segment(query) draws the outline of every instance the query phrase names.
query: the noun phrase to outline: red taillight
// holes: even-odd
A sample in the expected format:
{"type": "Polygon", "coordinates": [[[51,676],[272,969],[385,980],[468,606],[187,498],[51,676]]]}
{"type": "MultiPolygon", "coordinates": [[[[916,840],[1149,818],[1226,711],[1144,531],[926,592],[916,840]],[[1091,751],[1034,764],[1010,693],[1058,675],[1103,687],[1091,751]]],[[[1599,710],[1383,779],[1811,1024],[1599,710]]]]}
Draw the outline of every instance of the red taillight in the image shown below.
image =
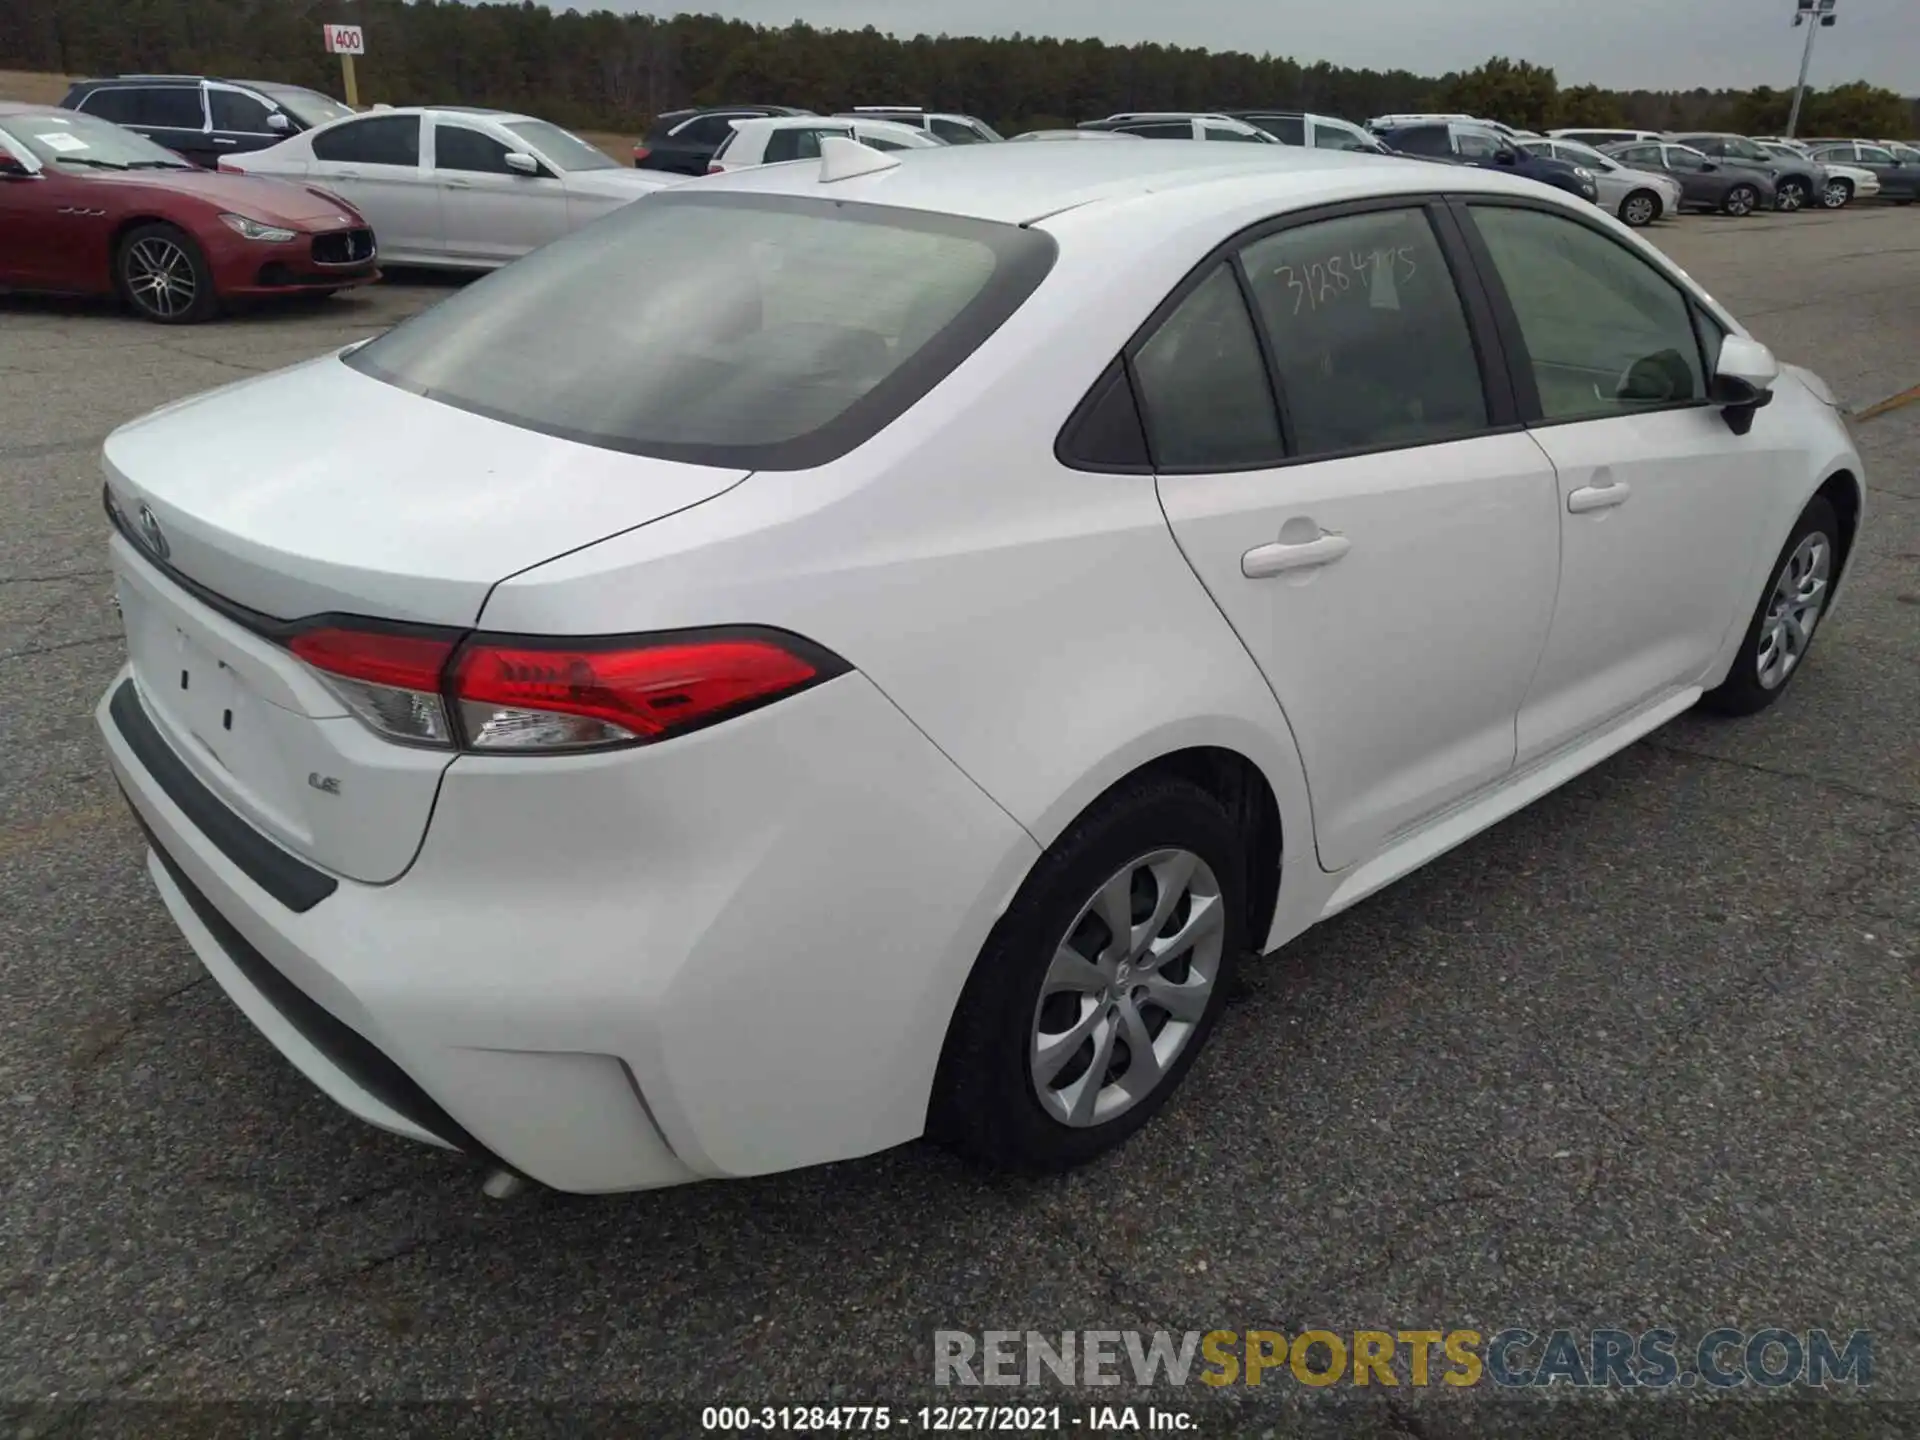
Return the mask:
{"type": "Polygon", "coordinates": [[[239,166],[225,157],[220,157],[215,165],[218,172],[232,174],[241,174],[245,173],[239,166]]]}
{"type": "Polygon", "coordinates": [[[721,163],[710,162],[707,168],[706,174],[711,175],[725,173],[725,168],[721,163]]]}
{"type": "Polygon", "coordinates": [[[822,677],[823,656],[803,656],[795,646],[766,635],[720,635],[603,646],[477,638],[463,647],[454,662],[449,689],[458,701],[466,743],[474,749],[552,749],[643,742],[703,725],[802,688],[822,677]]]}
{"type": "Polygon", "coordinates": [[[329,626],[297,632],[287,643],[292,652],[321,674],[329,689],[368,727],[389,738],[411,744],[451,746],[453,735],[447,708],[440,692],[441,677],[459,636],[453,633],[431,635],[329,626]]]}
{"type": "Polygon", "coordinates": [[[636,145],[633,149],[633,162],[637,166],[651,154],[649,147],[642,145],[636,145]]]}
{"type": "Polygon", "coordinates": [[[556,751],[645,743],[709,724],[797,691],[848,668],[838,657],[794,636],[763,630],[696,631],[645,637],[584,641],[530,637],[462,636],[452,631],[420,632],[381,627],[322,626],[293,634],[287,645],[364,724],[392,740],[487,751],[556,751]]]}
{"type": "Polygon", "coordinates": [[[391,687],[437,692],[441,675],[454,649],[454,639],[329,627],[302,631],[292,638],[288,647],[302,660],[327,674],[391,687]]]}

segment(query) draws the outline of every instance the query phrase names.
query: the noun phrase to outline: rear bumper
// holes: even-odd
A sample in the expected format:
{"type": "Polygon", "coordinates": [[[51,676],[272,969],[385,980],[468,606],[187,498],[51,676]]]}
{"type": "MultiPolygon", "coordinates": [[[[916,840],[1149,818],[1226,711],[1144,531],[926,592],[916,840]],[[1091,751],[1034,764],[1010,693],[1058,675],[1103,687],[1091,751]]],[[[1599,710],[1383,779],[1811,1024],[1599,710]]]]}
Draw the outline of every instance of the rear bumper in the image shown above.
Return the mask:
{"type": "Polygon", "coordinates": [[[419,859],[399,881],[377,886],[330,874],[331,893],[298,911],[263,884],[130,733],[131,673],[122,672],[96,714],[113,769],[151,841],[150,875],[187,941],[240,1009],[320,1089],[361,1119],[406,1137],[496,1159],[549,1186],[590,1193],[765,1172],[870,1153],[919,1135],[948,1018],[977,950],[1038,849],[862,676],[849,675],[759,712],[655,748],[554,760],[463,757],[451,766],[419,859]]]}

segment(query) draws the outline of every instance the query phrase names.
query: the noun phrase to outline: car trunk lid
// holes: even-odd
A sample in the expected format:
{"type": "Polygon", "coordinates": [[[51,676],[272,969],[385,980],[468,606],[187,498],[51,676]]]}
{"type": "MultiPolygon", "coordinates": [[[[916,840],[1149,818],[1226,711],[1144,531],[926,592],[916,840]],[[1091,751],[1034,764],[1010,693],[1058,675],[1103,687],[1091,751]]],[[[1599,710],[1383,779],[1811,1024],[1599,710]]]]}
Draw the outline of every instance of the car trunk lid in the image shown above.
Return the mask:
{"type": "Polygon", "coordinates": [[[492,586],[516,572],[709,499],[736,485],[748,472],[647,459],[535,434],[388,386],[329,358],[164,409],[113,434],[104,451],[109,494],[123,532],[113,545],[116,586],[141,702],[163,737],[207,788],[280,847],[344,877],[380,883],[403,873],[419,845],[450,750],[400,745],[372,733],[284,643],[299,622],[327,614],[454,629],[472,627],[492,586]]]}

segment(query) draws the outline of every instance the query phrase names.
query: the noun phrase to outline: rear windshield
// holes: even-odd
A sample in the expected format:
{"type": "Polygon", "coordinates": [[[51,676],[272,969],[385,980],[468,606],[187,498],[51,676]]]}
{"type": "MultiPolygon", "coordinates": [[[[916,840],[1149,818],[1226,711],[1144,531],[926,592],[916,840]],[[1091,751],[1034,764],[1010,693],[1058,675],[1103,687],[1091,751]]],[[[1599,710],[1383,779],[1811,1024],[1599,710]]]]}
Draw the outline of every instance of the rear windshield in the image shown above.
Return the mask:
{"type": "Polygon", "coordinates": [[[809,469],[856,447],[922,397],[1010,316],[1046,275],[1056,252],[1050,236],[1016,226],[870,205],[780,196],[662,193],[640,199],[470,286],[345,357],[345,363],[379,380],[507,423],[605,448],[696,463],[769,469],[809,469]]]}

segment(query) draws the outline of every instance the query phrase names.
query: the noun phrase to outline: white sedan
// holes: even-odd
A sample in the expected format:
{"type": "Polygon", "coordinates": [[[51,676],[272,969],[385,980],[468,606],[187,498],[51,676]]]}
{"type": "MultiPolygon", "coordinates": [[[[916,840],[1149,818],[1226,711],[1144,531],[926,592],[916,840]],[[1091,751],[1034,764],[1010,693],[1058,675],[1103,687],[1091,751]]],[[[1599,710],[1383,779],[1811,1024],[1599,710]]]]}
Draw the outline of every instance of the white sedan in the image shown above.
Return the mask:
{"type": "Polygon", "coordinates": [[[679,178],[625,167],[577,136],[542,119],[505,112],[447,107],[385,108],[308,131],[261,150],[221,159],[220,169],[306,181],[343,197],[366,217],[374,230],[384,263],[485,270],[505,264],[679,178]]]}
{"type": "Polygon", "coordinates": [[[982,1163],[1031,1170],[1072,1166],[1114,1147],[1165,1105],[1209,1037],[1242,956],[1272,951],[1699,704],[1739,715],[1770,705],[1801,675],[1863,526],[1863,465],[1831,392],[1769,351],[1663,255],[1586,202],[1499,172],[1283,146],[1015,144],[881,154],[831,137],[820,163],[761,167],[673,188],[476,283],[371,341],[180,404],[117,430],[104,447],[112,558],[131,656],[97,710],[111,766],[151,837],[150,877],[189,943],[239,1008],[321,1089],[366,1121],[575,1192],[765,1173],[870,1153],[929,1131],[982,1163]]]}
{"type": "Polygon", "coordinates": [[[946,143],[917,127],[887,120],[825,117],[807,115],[751,118],[733,121],[731,134],[722,142],[709,164],[708,174],[718,174],[760,165],[820,158],[822,141],[830,137],[849,138],[877,151],[934,148],[946,143]]]}
{"type": "Polygon", "coordinates": [[[1518,141],[1521,147],[1534,155],[1561,160],[1588,169],[1593,175],[1600,205],[1629,225],[1640,229],[1665,216],[1674,218],[1681,213],[1682,187],[1671,176],[1633,168],[1581,142],[1563,138],[1537,138],[1518,141]]]}

